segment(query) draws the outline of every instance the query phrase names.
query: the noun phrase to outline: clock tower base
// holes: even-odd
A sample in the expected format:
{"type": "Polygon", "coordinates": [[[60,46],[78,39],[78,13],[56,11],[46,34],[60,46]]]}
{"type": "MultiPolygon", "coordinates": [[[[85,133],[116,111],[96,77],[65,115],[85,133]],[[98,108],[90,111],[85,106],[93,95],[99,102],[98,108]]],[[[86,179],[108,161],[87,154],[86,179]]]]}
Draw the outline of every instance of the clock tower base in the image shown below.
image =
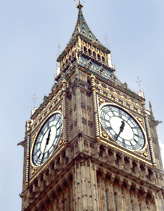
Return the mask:
{"type": "Polygon", "coordinates": [[[162,211],[163,202],[161,186],[163,181],[160,178],[160,173],[159,171],[147,166],[141,166],[141,163],[134,158],[130,157],[128,158],[126,154],[118,152],[100,141],[100,142],[86,138],[84,134],[80,133],[71,144],[61,152],[57,159],[53,160],[45,171],[43,171],[39,177],[32,182],[26,193],[23,197],[23,210],[36,211],[62,211],[60,210],[71,211],[94,210],[103,211],[107,210],[110,211],[127,211],[131,210],[136,211],[140,210],[143,211],[162,211]],[[158,180],[156,179],[156,175],[159,176],[158,180]]]}

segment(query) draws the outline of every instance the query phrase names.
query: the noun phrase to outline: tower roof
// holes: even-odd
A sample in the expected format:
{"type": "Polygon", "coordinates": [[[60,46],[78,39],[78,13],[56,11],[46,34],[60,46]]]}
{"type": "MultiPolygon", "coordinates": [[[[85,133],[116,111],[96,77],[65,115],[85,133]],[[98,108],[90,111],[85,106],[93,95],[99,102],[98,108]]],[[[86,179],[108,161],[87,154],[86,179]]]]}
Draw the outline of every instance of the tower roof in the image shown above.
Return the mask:
{"type": "Polygon", "coordinates": [[[71,39],[77,35],[80,34],[82,34],[88,38],[97,42],[100,43],[93,33],[92,32],[88,26],[83,15],[82,10],[83,6],[82,6],[79,1],[79,5],[76,7],[79,9],[77,22],[75,28],[75,29],[72,35],[71,39]]]}
{"type": "Polygon", "coordinates": [[[65,54],[72,45],[77,41],[77,37],[80,35],[83,40],[88,42],[95,46],[103,51],[107,52],[105,53],[110,53],[110,50],[105,47],[105,46],[101,44],[94,34],[92,32],[87,24],[83,15],[82,9],[83,7],[79,0],[79,3],[77,7],[79,11],[78,12],[78,16],[76,25],[74,31],[70,40],[65,49],[62,53],[57,60],[58,61],[60,61],[65,54]]]}

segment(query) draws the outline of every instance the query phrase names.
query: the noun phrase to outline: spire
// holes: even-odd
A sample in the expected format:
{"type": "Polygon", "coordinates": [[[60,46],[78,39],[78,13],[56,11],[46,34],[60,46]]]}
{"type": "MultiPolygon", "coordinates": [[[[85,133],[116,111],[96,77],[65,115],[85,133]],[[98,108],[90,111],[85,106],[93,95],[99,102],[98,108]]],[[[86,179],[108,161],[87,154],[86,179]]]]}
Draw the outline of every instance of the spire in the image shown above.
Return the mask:
{"type": "Polygon", "coordinates": [[[152,105],[150,101],[149,100],[149,105],[150,113],[153,117],[152,105]]]}
{"type": "Polygon", "coordinates": [[[83,14],[82,10],[83,6],[79,0],[79,2],[77,6],[78,10],[78,16],[75,28],[70,40],[65,49],[59,56],[57,60],[59,63],[61,60],[66,54],[73,45],[77,42],[78,38],[78,36],[80,36],[82,40],[83,40],[91,44],[100,49],[106,53],[110,54],[110,50],[99,42],[98,40],[92,32],[88,25],[87,24],[83,15],[83,14]]]}
{"type": "Polygon", "coordinates": [[[74,32],[73,33],[70,41],[79,34],[83,35],[83,36],[100,44],[100,43],[93,33],[92,32],[88,26],[83,15],[83,14],[82,10],[83,6],[79,0],[79,4],[77,5],[78,11],[79,9],[78,16],[78,17],[74,32]]]}

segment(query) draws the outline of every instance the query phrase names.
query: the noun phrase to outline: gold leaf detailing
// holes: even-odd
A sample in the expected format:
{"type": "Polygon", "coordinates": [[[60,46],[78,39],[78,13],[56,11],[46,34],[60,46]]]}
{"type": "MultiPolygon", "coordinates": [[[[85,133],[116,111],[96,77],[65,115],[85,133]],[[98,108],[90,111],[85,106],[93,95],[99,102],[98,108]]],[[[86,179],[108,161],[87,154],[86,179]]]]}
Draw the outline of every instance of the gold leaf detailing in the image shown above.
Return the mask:
{"type": "Polygon", "coordinates": [[[59,145],[62,145],[63,141],[62,138],[59,142],[59,145]]]}
{"type": "Polygon", "coordinates": [[[104,101],[104,100],[100,98],[99,100],[102,104],[104,101]]]}
{"type": "Polygon", "coordinates": [[[107,136],[108,135],[104,132],[103,131],[102,135],[105,139],[107,136]]]}
{"type": "Polygon", "coordinates": [[[101,141],[99,137],[96,137],[96,141],[98,142],[101,141]]]}
{"type": "Polygon", "coordinates": [[[148,157],[148,156],[147,152],[145,152],[142,154],[146,157],[148,157]]]}
{"type": "Polygon", "coordinates": [[[36,132],[32,137],[33,142],[36,138],[36,134],[37,136],[36,132]]]}
{"type": "Polygon", "coordinates": [[[62,106],[60,105],[58,108],[58,110],[62,110],[62,106]]]}
{"type": "Polygon", "coordinates": [[[33,168],[31,171],[31,175],[34,175],[36,171],[37,170],[33,168]]]}
{"type": "Polygon", "coordinates": [[[137,120],[141,123],[142,122],[141,118],[137,118],[137,120]]]}

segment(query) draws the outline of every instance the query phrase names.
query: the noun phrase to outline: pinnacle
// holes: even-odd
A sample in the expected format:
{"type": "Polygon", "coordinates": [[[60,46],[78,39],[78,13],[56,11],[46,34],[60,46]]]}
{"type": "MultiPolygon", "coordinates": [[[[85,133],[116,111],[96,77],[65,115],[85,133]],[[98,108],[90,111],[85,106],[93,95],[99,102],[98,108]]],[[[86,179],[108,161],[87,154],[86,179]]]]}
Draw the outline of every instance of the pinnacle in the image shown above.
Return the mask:
{"type": "Polygon", "coordinates": [[[79,5],[78,3],[77,7],[79,10],[83,8],[83,6],[80,1],[80,0],[79,1],[79,5]]]}

